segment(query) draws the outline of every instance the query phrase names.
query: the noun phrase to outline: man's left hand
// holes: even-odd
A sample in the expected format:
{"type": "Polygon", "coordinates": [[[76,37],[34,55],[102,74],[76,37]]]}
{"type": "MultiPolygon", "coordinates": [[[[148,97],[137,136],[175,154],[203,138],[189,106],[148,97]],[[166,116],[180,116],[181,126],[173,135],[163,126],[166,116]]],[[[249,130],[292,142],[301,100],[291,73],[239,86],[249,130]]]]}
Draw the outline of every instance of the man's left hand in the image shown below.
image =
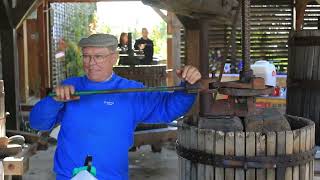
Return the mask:
{"type": "Polygon", "coordinates": [[[193,66],[188,65],[186,66],[185,66],[181,69],[176,71],[177,75],[179,78],[184,80],[191,84],[195,84],[197,81],[201,79],[201,74],[197,68],[193,66]]]}

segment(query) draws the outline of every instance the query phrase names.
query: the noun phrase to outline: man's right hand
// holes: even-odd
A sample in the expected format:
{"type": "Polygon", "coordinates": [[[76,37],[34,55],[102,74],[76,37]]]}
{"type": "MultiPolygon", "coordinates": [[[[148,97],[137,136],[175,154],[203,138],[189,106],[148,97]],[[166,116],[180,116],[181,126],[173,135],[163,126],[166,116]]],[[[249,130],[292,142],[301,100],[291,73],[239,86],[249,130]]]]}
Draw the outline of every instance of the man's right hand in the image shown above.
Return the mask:
{"type": "Polygon", "coordinates": [[[139,47],[140,50],[144,49],[146,45],[147,44],[140,44],[139,47]]]}
{"type": "Polygon", "coordinates": [[[57,86],[54,90],[54,91],[56,94],[57,95],[53,98],[57,101],[61,101],[65,102],[66,101],[77,100],[81,97],[77,96],[73,96],[74,92],[75,94],[75,90],[74,86],[70,85],[60,85],[62,86],[57,86]]]}

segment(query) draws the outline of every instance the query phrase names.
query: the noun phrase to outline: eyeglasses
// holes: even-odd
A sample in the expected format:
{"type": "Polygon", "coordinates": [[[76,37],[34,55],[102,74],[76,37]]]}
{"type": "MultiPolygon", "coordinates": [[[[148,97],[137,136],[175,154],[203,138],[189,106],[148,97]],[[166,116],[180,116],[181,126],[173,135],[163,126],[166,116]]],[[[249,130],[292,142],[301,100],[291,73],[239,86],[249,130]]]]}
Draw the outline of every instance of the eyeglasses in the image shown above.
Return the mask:
{"type": "Polygon", "coordinates": [[[113,54],[115,53],[111,53],[107,55],[91,55],[83,54],[82,56],[84,63],[90,63],[91,61],[92,58],[96,63],[100,63],[102,62],[108,57],[113,54]]]}

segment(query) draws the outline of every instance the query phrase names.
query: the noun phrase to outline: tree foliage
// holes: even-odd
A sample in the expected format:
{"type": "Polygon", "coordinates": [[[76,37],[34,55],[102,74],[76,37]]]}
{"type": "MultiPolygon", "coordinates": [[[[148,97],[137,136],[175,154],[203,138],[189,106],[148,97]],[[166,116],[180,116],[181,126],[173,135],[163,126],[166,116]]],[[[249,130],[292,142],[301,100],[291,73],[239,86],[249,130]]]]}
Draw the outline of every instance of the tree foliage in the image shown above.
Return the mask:
{"type": "Polygon", "coordinates": [[[64,36],[67,42],[67,47],[65,51],[65,57],[66,65],[67,77],[83,75],[84,73],[82,65],[81,51],[77,45],[81,38],[86,37],[95,32],[96,25],[97,21],[96,14],[96,3],[80,3],[78,4],[74,4],[75,8],[70,14],[69,24],[64,25],[64,31],[65,35],[64,36]]]}
{"type": "Polygon", "coordinates": [[[153,40],[154,44],[154,54],[160,55],[161,56],[165,58],[166,58],[167,46],[167,24],[163,21],[161,21],[161,23],[157,25],[156,25],[152,28],[152,32],[150,34],[150,39],[153,40]]]}

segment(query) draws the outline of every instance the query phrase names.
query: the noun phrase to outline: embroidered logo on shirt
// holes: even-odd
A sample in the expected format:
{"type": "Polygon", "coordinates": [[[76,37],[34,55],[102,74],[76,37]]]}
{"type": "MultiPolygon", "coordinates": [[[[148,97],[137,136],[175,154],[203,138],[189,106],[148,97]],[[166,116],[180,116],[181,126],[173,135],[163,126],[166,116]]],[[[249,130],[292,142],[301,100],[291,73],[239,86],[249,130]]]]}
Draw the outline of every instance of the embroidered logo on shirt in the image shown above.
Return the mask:
{"type": "Polygon", "coordinates": [[[115,103],[111,101],[104,101],[104,104],[109,105],[113,105],[115,103]]]}

